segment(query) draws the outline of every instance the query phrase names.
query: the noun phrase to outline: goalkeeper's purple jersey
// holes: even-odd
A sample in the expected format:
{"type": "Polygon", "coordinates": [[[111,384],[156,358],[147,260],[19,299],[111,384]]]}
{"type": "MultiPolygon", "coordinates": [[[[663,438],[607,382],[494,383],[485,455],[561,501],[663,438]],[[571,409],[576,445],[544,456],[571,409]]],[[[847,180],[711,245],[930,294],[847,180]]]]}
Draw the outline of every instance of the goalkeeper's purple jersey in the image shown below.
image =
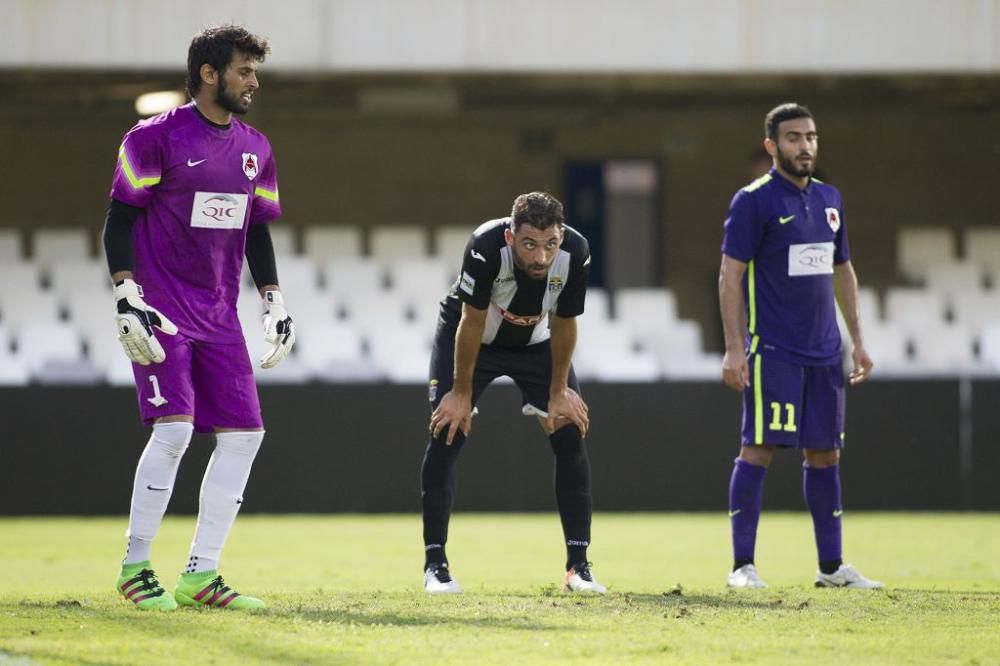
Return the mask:
{"type": "Polygon", "coordinates": [[[739,191],[733,198],[724,227],[723,254],[748,264],[744,279],[744,294],[747,306],[748,351],[803,365],[824,365],[840,361],[841,339],[837,323],[833,278],[834,266],[850,260],[846,225],[840,193],[837,189],[813,178],[803,191],[772,168],[769,173],[739,191]]]}
{"type": "Polygon", "coordinates": [[[189,338],[211,342],[241,342],[243,337],[236,310],[248,225],[278,219],[280,210],[275,163],[269,142],[263,134],[234,117],[229,126],[216,125],[205,118],[190,104],[138,123],[126,134],[120,148],[111,193],[113,199],[143,209],[133,226],[136,282],[143,287],[145,301],[162,312],[189,338]]]}

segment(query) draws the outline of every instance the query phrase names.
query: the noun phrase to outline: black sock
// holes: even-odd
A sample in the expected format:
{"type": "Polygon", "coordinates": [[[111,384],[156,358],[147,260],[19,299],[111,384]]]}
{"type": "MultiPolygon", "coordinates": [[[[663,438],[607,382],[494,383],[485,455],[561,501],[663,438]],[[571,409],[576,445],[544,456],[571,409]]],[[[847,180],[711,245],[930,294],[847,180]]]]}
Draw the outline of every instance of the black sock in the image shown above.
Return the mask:
{"type": "Polygon", "coordinates": [[[444,446],[445,436],[443,432],[438,438],[430,441],[425,452],[421,472],[421,497],[423,516],[423,536],[425,547],[425,569],[431,564],[447,563],[444,547],[447,541],[450,514],[456,485],[455,474],[455,464],[464,439],[462,433],[457,434],[451,447],[444,446]]]}
{"type": "Polygon", "coordinates": [[[445,553],[444,545],[438,544],[432,544],[425,546],[425,559],[424,570],[434,566],[447,563],[447,557],[445,553]]]}
{"type": "Polygon", "coordinates": [[[555,492],[567,547],[567,570],[575,564],[585,564],[587,560],[587,548],[590,544],[590,535],[592,508],[592,502],[590,490],[590,469],[589,462],[579,429],[572,424],[555,431],[549,438],[555,458],[555,492]]]}
{"type": "Polygon", "coordinates": [[[821,561],[819,564],[820,571],[824,574],[833,574],[838,570],[843,563],[842,559],[831,560],[821,561]]]}
{"type": "Polygon", "coordinates": [[[744,566],[750,564],[750,565],[754,564],[754,559],[741,559],[735,561],[733,567],[733,572],[744,566]]]}

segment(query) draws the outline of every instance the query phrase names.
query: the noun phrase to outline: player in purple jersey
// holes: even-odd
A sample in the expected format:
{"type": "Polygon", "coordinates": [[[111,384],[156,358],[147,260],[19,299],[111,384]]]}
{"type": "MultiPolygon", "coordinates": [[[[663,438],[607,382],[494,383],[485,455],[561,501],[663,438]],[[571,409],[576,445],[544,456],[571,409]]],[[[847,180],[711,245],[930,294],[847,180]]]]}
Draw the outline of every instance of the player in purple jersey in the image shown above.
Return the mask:
{"type": "Polygon", "coordinates": [[[126,134],[119,150],[103,240],[114,285],[119,339],[133,365],[141,417],[153,430],[136,470],[128,529],[128,545],[117,584],[118,592],[142,609],[170,611],[180,604],[243,609],[262,608],[263,601],[240,594],[225,584],[217,569],[222,549],[242,502],[242,494],[264,433],[253,372],[236,309],[244,255],[263,300],[265,337],[272,346],[260,362],[267,369],[284,359],[294,343],[294,329],[278,287],[273,246],[267,224],[281,216],[274,156],[265,136],[233,116],[247,113],[258,87],[257,70],[269,51],[268,42],[235,25],[209,28],[194,38],[189,48],[187,88],[193,102],[137,124],[126,134]],[[174,596],[162,588],[150,564],[151,546],[170,498],[177,470],[194,430],[215,433],[216,445],[201,486],[199,517],[186,571],[179,578],[174,596]]]}
{"type": "Polygon", "coordinates": [[[766,115],[764,147],[774,160],[772,170],[735,194],[725,224],[719,284],[721,310],[726,346],[722,371],[724,384],[743,393],[742,447],[731,478],[729,501],[735,562],[727,585],[738,588],[766,588],[755,567],[754,552],[765,474],[777,446],[802,448],[804,456],[803,492],[813,518],[820,567],[815,580],[816,587],[883,588],[881,583],[864,578],[853,566],[842,562],[839,461],[843,440],[845,391],[836,310],[838,302],[853,341],[851,385],[868,378],[874,365],[864,346],[858,307],[857,277],[850,261],[846,223],[839,191],[813,178],[819,139],[810,110],[797,104],[781,104],[766,115]]]}

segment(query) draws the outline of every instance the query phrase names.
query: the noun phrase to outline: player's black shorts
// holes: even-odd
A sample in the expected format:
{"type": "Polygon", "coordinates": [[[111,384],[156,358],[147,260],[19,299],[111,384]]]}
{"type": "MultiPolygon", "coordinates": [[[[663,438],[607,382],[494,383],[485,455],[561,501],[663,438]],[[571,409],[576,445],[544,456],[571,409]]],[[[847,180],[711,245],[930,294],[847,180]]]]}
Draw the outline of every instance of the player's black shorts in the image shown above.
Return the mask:
{"type": "MultiPolygon", "coordinates": [[[[550,340],[526,346],[509,348],[485,344],[481,345],[473,376],[472,404],[475,405],[485,389],[496,378],[506,375],[515,382],[522,394],[522,412],[527,415],[538,414],[543,416],[547,414],[552,372],[552,364],[550,340]]],[[[433,409],[437,407],[440,400],[453,386],[455,336],[458,324],[452,313],[445,310],[439,319],[432,352],[430,366],[429,400],[433,409]]],[[[572,364],[569,371],[568,386],[579,394],[580,389],[572,364]]]]}

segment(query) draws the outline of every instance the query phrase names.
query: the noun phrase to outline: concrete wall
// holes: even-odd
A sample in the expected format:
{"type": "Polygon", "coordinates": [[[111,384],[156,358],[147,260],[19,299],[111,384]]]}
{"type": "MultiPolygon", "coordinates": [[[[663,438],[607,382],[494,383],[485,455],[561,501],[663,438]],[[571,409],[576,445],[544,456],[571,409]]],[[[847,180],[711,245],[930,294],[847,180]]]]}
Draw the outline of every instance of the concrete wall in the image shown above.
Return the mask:
{"type": "Polygon", "coordinates": [[[791,5],[783,0],[291,0],[142,1],[112,0],[4,0],[0,65],[122,68],[169,68],[181,66],[190,37],[209,23],[239,21],[274,41],[274,67],[286,70],[306,71],[731,72],[815,72],[996,71],[1000,66],[1000,0],[817,0],[791,5]]]}
{"type": "MultiPolygon", "coordinates": [[[[261,400],[268,433],[252,474],[243,510],[254,512],[419,512],[419,468],[427,436],[426,388],[419,386],[312,386],[261,388],[261,400]]],[[[1000,382],[974,382],[962,391],[957,381],[872,382],[849,390],[847,437],[842,469],[845,510],[1000,510],[1000,487],[993,477],[1000,459],[996,445],[1000,429],[995,407],[1000,396],[1000,382]]],[[[593,419],[588,444],[593,470],[594,506],[598,511],[665,510],[725,511],[728,481],[739,440],[739,396],[716,383],[583,386],[593,419]]],[[[0,443],[0,515],[43,514],[126,514],[134,469],[149,433],[137,421],[134,393],[129,388],[37,388],[0,390],[0,405],[7,429],[0,443]]],[[[483,395],[473,434],[459,459],[457,510],[529,511],[553,510],[552,455],[535,418],[522,417],[516,387],[494,386],[483,395]]],[[[764,508],[801,510],[801,455],[793,451],[780,452],[768,475],[764,508]]],[[[171,504],[173,512],[196,512],[199,482],[213,444],[208,437],[197,436],[183,462],[171,504]]]]}

